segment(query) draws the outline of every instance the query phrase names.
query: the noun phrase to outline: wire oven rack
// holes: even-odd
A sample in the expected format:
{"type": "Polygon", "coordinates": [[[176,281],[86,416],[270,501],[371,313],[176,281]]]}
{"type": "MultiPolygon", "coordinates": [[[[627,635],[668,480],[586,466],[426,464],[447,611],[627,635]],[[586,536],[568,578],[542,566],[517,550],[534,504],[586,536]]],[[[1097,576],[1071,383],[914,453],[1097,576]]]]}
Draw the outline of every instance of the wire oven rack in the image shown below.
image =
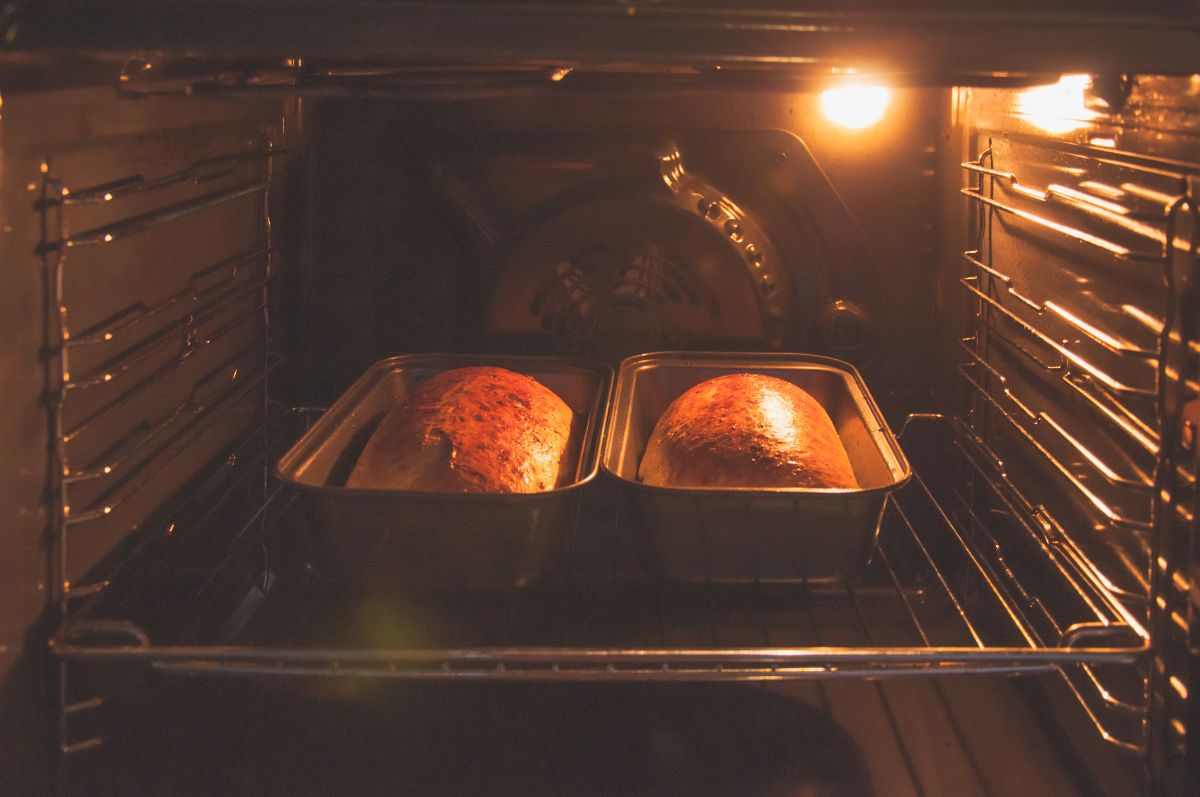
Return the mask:
{"type": "MultiPolygon", "coordinates": [[[[181,573],[178,564],[164,568],[161,558],[130,564],[123,585],[94,596],[53,643],[69,659],[146,662],[175,672],[527,680],[755,680],[961,673],[1046,673],[1063,664],[1135,662],[1146,650],[1144,628],[1012,513],[1004,530],[982,526],[979,501],[946,480],[956,473],[987,474],[987,457],[959,424],[937,415],[910,419],[903,436],[911,455],[930,466],[889,505],[875,554],[864,575],[841,589],[789,586],[669,588],[623,572],[618,564],[621,535],[612,535],[613,552],[604,568],[564,573],[538,588],[506,595],[348,594],[314,577],[303,547],[301,516],[279,490],[253,515],[270,517],[262,538],[244,544],[242,556],[218,545],[215,572],[181,573]],[[1016,558],[1037,552],[1054,581],[1046,585],[1074,598],[1058,617],[1018,584],[1000,550],[1016,558]],[[938,465],[956,451],[955,468],[938,465]]],[[[209,504],[199,521],[176,530],[167,548],[207,542],[218,509],[209,504]]],[[[252,520],[222,534],[227,546],[258,526],[252,520]]],[[[629,528],[618,516],[607,520],[618,532],[629,528]]],[[[1003,503],[1003,483],[995,482],[993,499],[1003,503]]],[[[178,558],[194,564],[198,548],[178,558]]]]}

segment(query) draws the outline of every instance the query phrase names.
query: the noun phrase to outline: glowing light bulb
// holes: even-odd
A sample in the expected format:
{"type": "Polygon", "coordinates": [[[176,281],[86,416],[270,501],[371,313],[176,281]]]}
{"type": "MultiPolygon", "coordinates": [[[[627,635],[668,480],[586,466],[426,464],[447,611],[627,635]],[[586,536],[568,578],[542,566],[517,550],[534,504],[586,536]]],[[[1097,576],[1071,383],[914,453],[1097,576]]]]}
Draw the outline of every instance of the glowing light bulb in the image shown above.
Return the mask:
{"type": "Polygon", "coordinates": [[[1098,114],[1085,106],[1085,93],[1093,81],[1089,75],[1063,75],[1056,84],[1031,88],[1021,93],[1017,101],[1017,114],[1038,128],[1050,134],[1063,134],[1088,126],[1098,114]]]}
{"type": "Polygon", "coordinates": [[[843,127],[856,130],[870,126],[880,120],[890,102],[891,92],[885,87],[874,85],[853,84],[829,89],[821,93],[820,102],[822,110],[829,120],[843,127]]]}

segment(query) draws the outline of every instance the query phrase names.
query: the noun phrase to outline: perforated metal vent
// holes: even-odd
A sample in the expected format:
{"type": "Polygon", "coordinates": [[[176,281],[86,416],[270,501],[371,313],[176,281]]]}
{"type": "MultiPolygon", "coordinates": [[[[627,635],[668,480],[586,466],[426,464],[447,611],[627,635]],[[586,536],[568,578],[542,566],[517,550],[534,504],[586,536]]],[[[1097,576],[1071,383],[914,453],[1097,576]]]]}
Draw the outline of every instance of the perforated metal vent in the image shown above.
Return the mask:
{"type": "Polygon", "coordinates": [[[677,348],[780,348],[788,320],[790,291],[779,288],[783,276],[767,264],[779,262],[763,236],[747,237],[748,222],[729,224],[728,213],[739,213],[737,207],[714,191],[697,200],[692,191],[651,189],[641,193],[598,193],[554,207],[541,222],[527,228],[499,265],[488,305],[487,324],[492,333],[545,337],[548,347],[615,360],[635,352],[677,348]]]}
{"type": "Polygon", "coordinates": [[[720,308],[711,296],[703,294],[703,287],[694,281],[689,270],[679,264],[671,253],[658,244],[649,242],[643,251],[634,256],[633,260],[621,274],[619,280],[611,289],[611,300],[614,304],[641,309],[686,304],[698,309],[705,309],[715,318],[720,318],[720,308]]]}
{"type": "Polygon", "coordinates": [[[629,259],[612,258],[602,244],[587,246],[556,264],[552,272],[545,277],[529,305],[529,313],[537,318],[540,330],[576,349],[594,349],[603,334],[596,333],[610,328],[619,320],[624,325],[653,323],[662,331],[682,326],[685,322],[676,316],[705,316],[708,323],[714,324],[721,318],[721,308],[705,285],[697,281],[691,268],[661,244],[648,242],[629,259]]]}
{"type": "Polygon", "coordinates": [[[548,334],[574,341],[587,339],[594,325],[596,316],[592,285],[589,275],[596,269],[590,251],[586,250],[560,261],[555,267],[554,272],[546,277],[529,306],[529,312],[540,319],[540,328],[548,334]]]}

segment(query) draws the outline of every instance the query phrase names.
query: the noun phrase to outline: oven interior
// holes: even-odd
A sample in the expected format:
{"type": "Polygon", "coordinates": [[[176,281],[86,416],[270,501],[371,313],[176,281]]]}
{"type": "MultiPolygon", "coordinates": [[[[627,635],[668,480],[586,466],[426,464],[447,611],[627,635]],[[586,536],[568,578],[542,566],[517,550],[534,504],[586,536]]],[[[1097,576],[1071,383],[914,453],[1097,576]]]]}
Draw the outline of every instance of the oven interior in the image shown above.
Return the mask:
{"type": "Polygon", "coordinates": [[[839,793],[1129,793],[1182,783],[1186,772],[1189,602],[1193,582],[1197,392],[1198,78],[1148,76],[895,86],[881,121],[853,132],[827,119],[820,85],[787,90],[750,72],[736,90],[690,90],[665,76],[540,69],[285,68],[241,73],[236,82],[148,56],[126,62],[112,85],[4,94],[5,250],[12,308],[0,322],[6,383],[19,387],[1,424],[14,474],[13,568],[52,575],[39,594],[16,603],[19,624],[52,639],[55,675],[45,700],[65,771],[118,792],[134,778],[153,792],[368,793],[471,793],[486,781],[506,791],[598,793],[774,793],[796,781],[839,793]],[[314,554],[303,502],[274,478],[275,461],[358,375],[382,357],[417,352],[571,354],[614,365],[634,352],[677,350],[804,351],[847,359],[859,368],[914,467],[915,477],[889,501],[867,570],[844,587],[809,586],[798,555],[794,584],[664,586],[645,576],[623,494],[606,478],[587,492],[560,564],[535,588],[504,594],[355,591],[329,581],[314,554]]]}

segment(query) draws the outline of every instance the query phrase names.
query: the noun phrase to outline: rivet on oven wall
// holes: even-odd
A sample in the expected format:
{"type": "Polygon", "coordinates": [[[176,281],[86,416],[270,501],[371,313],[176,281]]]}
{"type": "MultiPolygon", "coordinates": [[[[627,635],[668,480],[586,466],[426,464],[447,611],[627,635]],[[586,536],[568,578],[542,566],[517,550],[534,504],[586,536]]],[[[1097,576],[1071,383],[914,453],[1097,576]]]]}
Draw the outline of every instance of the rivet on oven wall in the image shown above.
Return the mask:
{"type": "Polygon", "coordinates": [[[725,233],[735,242],[739,242],[743,239],[744,235],[742,226],[734,220],[730,220],[725,223],[724,228],[725,233]]]}

